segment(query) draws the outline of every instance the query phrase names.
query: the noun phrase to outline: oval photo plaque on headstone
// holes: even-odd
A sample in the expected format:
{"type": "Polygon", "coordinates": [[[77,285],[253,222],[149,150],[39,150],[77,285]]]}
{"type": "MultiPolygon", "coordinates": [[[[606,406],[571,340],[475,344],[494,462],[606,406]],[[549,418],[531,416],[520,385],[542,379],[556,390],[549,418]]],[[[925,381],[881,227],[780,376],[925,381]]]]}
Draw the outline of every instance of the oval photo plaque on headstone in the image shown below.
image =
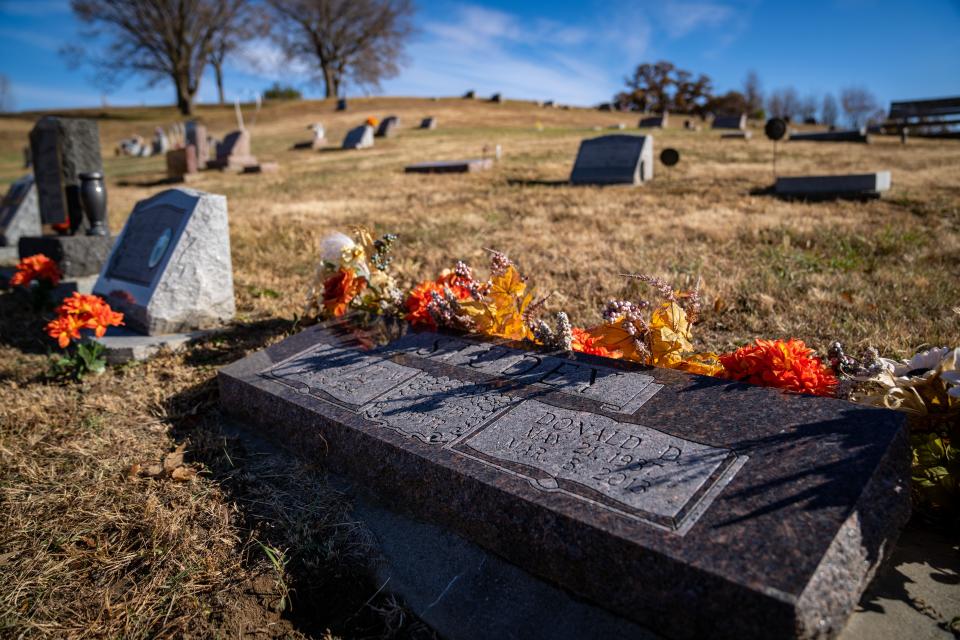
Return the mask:
{"type": "Polygon", "coordinates": [[[163,232],[157,239],[151,251],[148,261],[148,268],[152,269],[161,261],[169,245],[172,236],[172,232],[170,228],[166,228],[163,232]]]}
{"type": "Polygon", "coordinates": [[[785,120],[778,118],[770,118],[765,125],[765,134],[770,140],[777,141],[782,139],[786,135],[787,127],[785,120]]]}
{"type": "Polygon", "coordinates": [[[680,160],[680,154],[676,149],[670,148],[666,148],[661,152],[660,157],[661,162],[666,166],[675,166],[680,160]]]}

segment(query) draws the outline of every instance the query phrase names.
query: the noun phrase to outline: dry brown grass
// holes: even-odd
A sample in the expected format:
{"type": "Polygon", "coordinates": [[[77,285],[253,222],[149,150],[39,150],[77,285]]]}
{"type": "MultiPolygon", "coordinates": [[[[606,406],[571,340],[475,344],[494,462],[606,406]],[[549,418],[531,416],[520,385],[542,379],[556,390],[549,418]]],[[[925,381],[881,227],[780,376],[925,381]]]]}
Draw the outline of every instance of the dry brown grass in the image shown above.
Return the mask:
{"type": "MultiPolygon", "coordinates": [[[[719,140],[717,132],[655,131],[657,152],[668,145],[681,150],[682,163],[642,188],[575,188],[565,184],[580,138],[597,135],[591,127],[636,120],[631,116],[582,110],[544,110],[529,104],[387,99],[351,101],[351,112],[335,114],[329,102],[269,105],[254,128],[254,153],[283,165],[277,175],[243,176],[208,173],[193,187],[228,195],[238,317],[229,332],[185,352],[114,370],[78,385],[57,384],[44,378],[46,341],[37,328],[39,321],[13,293],[0,298],[0,635],[64,637],[239,636],[322,635],[327,627],[345,636],[416,633],[417,627],[390,628],[389,601],[365,602],[378,588],[364,576],[371,550],[361,526],[351,523],[344,499],[325,483],[321,470],[254,454],[227,428],[216,408],[215,368],[282,337],[299,311],[321,236],[359,222],[401,234],[396,265],[406,283],[435,273],[458,259],[483,264],[483,247],[499,248],[514,257],[541,292],[556,291],[551,303],[584,324],[594,322],[605,299],[641,293],[616,274],[645,271],[688,286],[702,275],[709,309],[695,331],[700,346],[722,349],[758,336],[798,336],[823,349],[835,338],[855,348],[871,345],[903,356],[922,346],[960,341],[960,141],[911,140],[907,147],[886,139],[871,145],[782,144],[779,168],[785,174],[892,169],[895,188],[879,202],[784,202],[755,192],[771,184],[769,143],[760,137],[749,143],[719,140]],[[363,152],[288,152],[292,142],[310,138],[305,125],[321,119],[333,141],[368,115],[400,114],[401,134],[363,152]],[[474,156],[496,142],[504,145],[504,160],[495,171],[471,176],[414,176],[401,173],[409,162],[474,156]],[[190,482],[127,477],[132,463],[159,461],[177,442],[187,443],[188,459],[202,474],[190,482]],[[425,115],[438,116],[437,131],[410,130],[425,115]],[[279,606],[290,590],[294,611],[279,606]]],[[[134,202],[161,189],[162,160],[106,157],[112,229],[118,232],[134,202]]],[[[118,139],[176,119],[171,109],[113,111],[100,124],[106,155],[118,139]]],[[[19,176],[20,151],[33,118],[0,118],[0,179],[19,176]]],[[[218,135],[228,130],[233,116],[228,109],[202,108],[200,114],[218,135]]]]}

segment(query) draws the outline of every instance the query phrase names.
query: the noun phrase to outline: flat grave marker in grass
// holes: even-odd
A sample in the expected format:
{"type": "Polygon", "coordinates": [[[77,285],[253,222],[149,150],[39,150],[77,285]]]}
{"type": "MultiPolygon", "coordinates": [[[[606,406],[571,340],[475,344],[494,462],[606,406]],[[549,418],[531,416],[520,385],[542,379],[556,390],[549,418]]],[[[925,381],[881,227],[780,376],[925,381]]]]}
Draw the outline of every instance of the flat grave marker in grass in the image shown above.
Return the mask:
{"type": "Polygon", "coordinates": [[[846,142],[867,143],[871,142],[869,136],[865,128],[858,129],[835,131],[802,133],[804,132],[791,132],[788,141],[832,142],[846,142]]]}
{"type": "Polygon", "coordinates": [[[608,135],[582,141],[571,173],[570,182],[574,184],[641,184],[653,178],[653,136],[608,135]]]}
{"type": "Polygon", "coordinates": [[[94,288],[94,293],[106,299],[113,308],[124,313],[126,329],[147,336],[159,336],[213,327],[233,317],[235,311],[226,201],[224,196],[179,188],[168,190],[138,202],[119,236],[94,288]]]}
{"type": "Polygon", "coordinates": [[[668,114],[665,113],[660,115],[642,118],[638,124],[638,128],[666,128],[668,121],[668,114]]]}
{"type": "Polygon", "coordinates": [[[424,162],[406,166],[405,173],[467,173],[488,170],[494,166],[494,160],[491,158],[477,158],[475,159],[444,161],[424,162]]]}
{"type": "Polygon", "coordinates": [[[14,182],[9,188],[0,205],[0,264],[15,264],[18,259],[18,241],[21,236],[39,235],[42,231],[38,204],[37,191],[33,175],[26,175],[14,182]]]}
{"type": "Polygon", "coordinates": [[[884,192],[889,190],[891,185],[891,171],[881,171],[876,173],[817,176],[777,177],[774,190],[777,195],[788,197],[828,198],[833,197],[857,197],[874,198],[879,197],[884,192]]]}
{"type": "Polygon", "coordinates": [[[365,124],[348,131],[343,141],[342,146],[343,149],[361,149],[372,148],[374,145],[374,128],[365,124]]]}
{"type": "Polygon", "coordinates": [[[222,408],[257,424],[271,439],[353,478],[357,487],[391,507],[453,530],[522,567],[612,611],[675,637],[825,637],[838,632],[909,514],[909,451],[902,415],[830,399],[785,395],[778,391],[577,354],[532,352],[512,343],[492,343],[433,333],[409,333],[385,346],[369,348],[369,334],[343,324],[318,325],[222,369],[218,375],[222,408]]]}
{"type": "Polygon", "coordinates": [[[747,121],[746,114],[741,114],[737,115],[719,115],[714,118],[711,127],[713,129],[723,129],[744,130],[746,129],[747,121]]]}

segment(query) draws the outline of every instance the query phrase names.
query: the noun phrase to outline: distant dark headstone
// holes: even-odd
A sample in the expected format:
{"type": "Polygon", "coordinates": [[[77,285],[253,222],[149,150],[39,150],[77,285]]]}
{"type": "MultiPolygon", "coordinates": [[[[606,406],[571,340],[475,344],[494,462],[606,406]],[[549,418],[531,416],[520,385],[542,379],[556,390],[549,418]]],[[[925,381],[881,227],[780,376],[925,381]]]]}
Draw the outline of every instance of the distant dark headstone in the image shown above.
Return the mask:
{"type": "Polygon", "coordinates": [[[221,142],[216,145],[216,159],[208,161],[207,165],[211,168],[235,171],[241,171],[246,168],[257,164],[257,159],[251,153],[251,137],[247,129],[242,129],[229,132],[221,142]]]}
{"type": "Polygon", "coordinates": [[[166,159],[167,175],[170,180],[182,180],[188,175],[196,174],[198,171],[198,164],[196,148],[193,144],[189,144],[184,147],[179,149],[172,149],[166,152],[166,159]]]}
{"type": "Polygon", "coordinates": [[[473,90],[469,90],[464,94],[463,98],[466,99],[475,99],[477,93],[473,90]]]}
{"type": "Polygon", "coordinates": [[[385,117],[380,123],[375,135],[378,137],[393,137],[398,129],[399,129],[400,121],[399,117],[391,115],[392,116],[385,117]]]}
{"type": "Polygon", "coordinates": [[[661,114],[662,115],[643,118],[639,121],[638,128],[666,128],[668,121],[668,113],[661,114]]]}
{"type": "Polygon", "coordinates": [[[870,138],[866,128],[825,132],[795,133],[790,134],[789,141],[833,142],[845,142],[866,143],[870,143],[870,138]]]}
{"type": "Polygon", "coordinates": [[[427,117],[422,120],[419,127],[420,129],[424,129],[431,130],[437,128],[437,123],[436,118],[432,117],[427,117]]]}
{"type": "Polygon", "coordinates": [[[680,160],[680,154],[676,149],[670,148],[666,148],[661,152],[660,157],[661,163],[668,167],[676,165],[680,160]]]}
{"type": "Polygon", "coordinates": [[[21,236],[36,236],[42,233],[36,188],[33,175],[29,174],[19,179],[12,184],[0,204],[0,263],[8,263],[16,262],[18,255],[17,245],[21,236]]]}
{"type": "Polygon", "coordinates": [[[206,168],[207,164],[210,159],[210,147],[208,134],[206,126],[196,121],[191,121],[186,123],[185,128],[185,144],[194,146],[196,150],[197,169],[201,170],[206,168]]]}
{"type": "MultiPolygon", "coordinates": [[[[266,437],[332,472],[347,474],[356,489],[447,532],[451,529],[511,562],[590,601],[673,638],[831,638],[839,634],[875,569],[890,551],[910,513],[910,452],[904,415],[875,408],[576,353],[529,351],[516,344],[495,344],[428,332],[409,334],[388,345],[362,349],[376,342],[350,326],[320,324],[218,370],[221,409],[252,423],[266,437]]],[[[485,603],[460,600],[464,621],[485,603]]]]}
{"type": "Polygon", "coordinates": [[[500,93],[496,93],[491,96],[490,101],[491,102],[496,103],[500,103],[503,101],[502,96],[500,93]]]}
{"type": "Polygon", "coordinates": [[[337,100],[336,111],[346,111],[348,108],[347,98],[341,98],[337,100]]]}
{"type": "Polygon", "coordinates": [[[69,223],[71,231],[76,231],[85,223],[79,192],[82,173],[103,172],[98,127],[96,120],[45,116],[37,122],[30,134],[31,151],[41,216],[44,224],[60,224],[69,223]]]}
{"type": "Polygon", "coordinates": [[[741,131],[732,131],[721,134],[721,139],[734,139],[738,140],[749,141],[752,137],[752,132],[748,130],[741,131]]]}
{"type": "Polygon", "coordinates": [[[776,181],[774,190],[777,195],[791,197],[816,199],[820,198],[849,197],[877,198],[891,187],[891,171],[881,171],[876,173],[840,175],[779,177],[776,181]]]}
{"type": "Polygon", "coordinates": [[[772,118],[767,121],[764,130],[766,135],[770,140],[777,141],[781,140],[787,134],[787,125],[786,121],[780,118],[772,118]]]}
{"type": "Polygon", "coordinates": [[[747,119],[745,114],[741,114],[737,115],[719,115],[714,118],[712,125],[712,129],[729,129],[742,130],[746,129],[747,119]]]}
{"type": "Polygon", "coordinates": [[[570,178],[572,184],[641,184],[653,178],[653,136],[609,135],[582,141],[570,178]]]}
{"type": "Polygon", "coordinates": [[[544,107],[554,108],[556,105],[554,100],[545,100],[543,104],[544,107]]]}
{"type": "Polygon", "coordinates": [[[607,102],[608,103],[602,103],[598,106],[598,110],[601,111],[606,111],[608,112],[613,110],[613,106],[611,103],[607,102]]]}

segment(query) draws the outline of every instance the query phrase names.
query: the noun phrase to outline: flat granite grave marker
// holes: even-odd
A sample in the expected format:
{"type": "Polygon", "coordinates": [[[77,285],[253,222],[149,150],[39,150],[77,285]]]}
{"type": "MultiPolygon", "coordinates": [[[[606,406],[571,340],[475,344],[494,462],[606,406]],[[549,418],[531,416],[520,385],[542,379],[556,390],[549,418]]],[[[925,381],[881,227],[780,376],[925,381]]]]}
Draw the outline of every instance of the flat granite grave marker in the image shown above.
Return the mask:
{"type": "Polygon", "coordinates": [[[374,130],[372,126],[365,124],[348,131],[343,141],[342,146],[343,149],[361,149],[372,148],[374,145],[374,130]]]}
{"type": "Polygon", "coordinates": [[[400,122],[399,117],[395,116],[388,116],[381,121],[375,135],[378,137],[393,137],[399,128],[400,122]]]}
{"type": "Polygon", "coordinates": [[[124,313],[127,328],[146,335],[168,334],[212,327],[232,318],[235,312],[226,197],[180,188],[164,191],[136,204],[115,244],[94,288],[94,293],[103,297],[116,309],[124,313]]]}
{"type": "Polygon", "coordinates": [[[884,192],[889,190],[891,185],[891,171],[881,171],[876,173],[818,176],[777,177],[774,189],[775,193],[782,196],[799,197],[836,197],[849,196],[873,198],[878,197],[884,192]]]}
{"type": "Polygon", "coordinates": [[[608,135],[582,141],[578,153],[569,181],[574,184],[641,184],[653,178],[653,136],[608,135]]]}
{"type": "Polygon", "coordinates": [[[222,408],[257,424],[265,435],[303,455],[320,457],[334,471],[350,475],[358,489],[394,508],[455,531],[520,566],[614,612],[677,638],[829,637],[838,633],[909,514],[909,451],[903,417],[895,412],[861,407],[837,400],[789,395],[774,390],[566,352],[533,352],[512,343],[490,343],[435,333],[410,333],[387,345],[369,348],[369,336],[344,324],[318,325],[224,368],[218,374],[222,408]]]}
{"type": "Polygon", "coordinates": [[[26,175],[14,182],[9,188],[0,205],[0,264],[15,264],[18,260],[18,241],[21,236],[34,236],[42,233],[36,186],[33,175],[26,175]]]}
{"type": "Polygon", "coordinates": [[[836,142],[870,143],[870,137],[865,128],[851,130],[835,131],[805,133],[799,132],[791,132],[788,141],[836,142]]]}
{"type": "Polygon", "coordinates": [[[405,173],[466,173],[487,170],[491,169],[494,165],[494,160],[491,158],[475,158],[477,159],[445,161],[424,162],[406,166],[405,173]]]}

